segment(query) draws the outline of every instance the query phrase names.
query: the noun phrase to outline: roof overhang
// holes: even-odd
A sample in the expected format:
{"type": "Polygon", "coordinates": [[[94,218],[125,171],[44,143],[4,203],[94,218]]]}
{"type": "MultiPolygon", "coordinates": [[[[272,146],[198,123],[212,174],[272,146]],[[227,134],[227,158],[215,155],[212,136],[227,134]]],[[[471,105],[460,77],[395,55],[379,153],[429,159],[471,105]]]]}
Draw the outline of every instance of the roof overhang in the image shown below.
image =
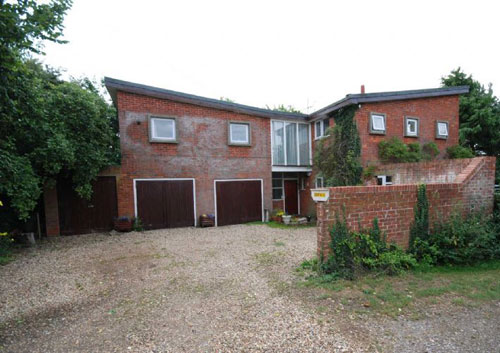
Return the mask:
{"type": "Polygon", "coordinates": [[[305,114],[284,112],[261,108],[230,102],[188,94],[184,93],[136,83],[105,77],[104,81],[107,89],[112,99],[115,106],[117,106],[117,92],[119,91],[141,95],[201,106],[216,109],[266,118],[285,119],[289,119],[306,121],[309,116],[305,114]]]}
{"type": "Polygon", "coordinates": [[[363,94],[349,94],[344,98],[321,109],[313,113],[309,116],[309,120],[312,121],[326,117],[331,113],[337,110],[350,105],[374,102],[378,102],[404,100],[413,99],[444,96],[465,94],[469,92],[469,86],[457,86],[453,87],[446,87],[430,89],[414,90],[402,91],[386,92],[363,94]]]}

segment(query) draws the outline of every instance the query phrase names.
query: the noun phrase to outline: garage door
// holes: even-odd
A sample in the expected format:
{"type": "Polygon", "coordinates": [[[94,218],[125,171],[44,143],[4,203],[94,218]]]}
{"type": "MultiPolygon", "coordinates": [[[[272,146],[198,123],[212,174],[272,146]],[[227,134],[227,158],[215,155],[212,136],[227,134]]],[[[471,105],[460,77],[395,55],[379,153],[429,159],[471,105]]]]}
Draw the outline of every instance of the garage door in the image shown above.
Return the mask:
{"type": "Polygon", "coordinates": [[[136,200],[136,214],[140,219],[145,229],[155,229],[194,226],[195,222],[194,189],[194,180],[190,179],[180,179],[170,180],[159,179],[155,180],[135,180],[136,200]]]}
{"type": "Polygon", "coordinates": [[[80,234],[102,231],[107,231],[113,229],[113,221],[117,214],[117,204],[116,181],[115,176],[109,176],[105,177],[99,177],[92,183],[93,191],[92,196],[90,200],[83,199],[75,192],[71,180],[64,180],[58,181],[57,187],[60,229],[61,234],[65,235],[80,234]]]}
{"type": "Polygon", "coordinates": [[[215,181],[216,204],[217,218],[217,225],[224,225],[237,224],[255,221],[262,221],[262,180],[231,180],[229,181],[215,181]]]}

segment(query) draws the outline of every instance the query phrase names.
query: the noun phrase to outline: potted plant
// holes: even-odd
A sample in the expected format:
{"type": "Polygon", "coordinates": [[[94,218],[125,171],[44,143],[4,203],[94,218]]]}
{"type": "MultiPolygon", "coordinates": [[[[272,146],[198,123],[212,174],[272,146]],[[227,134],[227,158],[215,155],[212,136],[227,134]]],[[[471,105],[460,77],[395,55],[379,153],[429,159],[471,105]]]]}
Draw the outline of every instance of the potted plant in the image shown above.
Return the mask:
{"type": "Polygon", "coordinates": [[[122,216],[117,218],[114,220],[114,227],[116,231],[123,232],[129,232],[132,230],[133,226],[133,221],[130,217],[126,216],[122,216]]]}
{"type": "Polygon", "coordinates": [[[275,209],[277,210],[273,210],[273,213],[271,219],[273,221],[280,223],[282,222],[282,216],[284,215],[284,211],[280,209],[275,209]]]}
{"type": "Polygon", "coordinates": [[[283,222],[284,224],[289,225],[292,217],[291,215],[284,215],[282,216],[283,222]]]}

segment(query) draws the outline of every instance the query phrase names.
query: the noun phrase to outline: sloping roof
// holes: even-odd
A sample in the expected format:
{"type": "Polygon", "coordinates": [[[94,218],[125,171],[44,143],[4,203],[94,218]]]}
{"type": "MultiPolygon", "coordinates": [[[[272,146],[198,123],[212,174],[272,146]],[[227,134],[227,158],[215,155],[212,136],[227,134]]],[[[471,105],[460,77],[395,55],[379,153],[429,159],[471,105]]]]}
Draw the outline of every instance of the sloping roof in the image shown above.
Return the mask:
{"type": "Polygon", "coordinates": [[[349,94],[344,98],[321,109],[309,115],[309,119],[311,120],[325,116],[332,112],[349,105],[373,102],[391,101],[442,96],[463,94],[469,92],[469,86],[456,86],[454,87],[446,87],[429,89],[411,90],[401,91],[385,92],[362,94],[349,94]]]}
{"type": "Polygon", "coordinates": [[[309,117],[305,114],[284,112],[255,107],[241,104],[193,95],[136,83],[105,77],[104,81],[107,89],[115,105],[116,105],[116,92],[121,91],[154,97],[206,107],[239,113],[268,118],[294,119],[305,120],[309,117]]]}

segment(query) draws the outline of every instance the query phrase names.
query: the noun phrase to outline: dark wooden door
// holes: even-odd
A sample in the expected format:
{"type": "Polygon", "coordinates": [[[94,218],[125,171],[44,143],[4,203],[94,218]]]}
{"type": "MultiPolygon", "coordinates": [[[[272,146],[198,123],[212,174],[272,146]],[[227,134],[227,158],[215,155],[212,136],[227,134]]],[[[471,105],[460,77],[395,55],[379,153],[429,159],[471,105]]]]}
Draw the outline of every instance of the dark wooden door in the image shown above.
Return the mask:
{"type": "Polygon", "coordinates": [[[86,200],[82,198],[74,191],[73,186],[70,180],[59,181],[57,187],[60,230],[62,235],[81,234],[102,231],[107,231],[113,229],[113,221],[117,214],[117,205],[116,180],[113,175],[108,177],[99,177],[93,183],[93,193],[90,200],[86,200]]]}
{"type": "Polygon", "coordinates": [[[145,229],[155,229],[194,226],[195,224],[194,213],[193,180],[154,180],[152,181],[136,181],[137,209],[137,215],[140,219],[145,229]]]}
{"type": "Polygon", "coordinates": [[[247,181],[236,181],[216,181],[216,188],[217,216],[217,225],[223,225],[238,224],[262,220],[262,196],[261,181],[257,180],[247,181]]]}
{"type": "Polygon", "coordinates": [[[285,180],[284,182],[285,196],[285,209],[286,213],[290,215],[294,215],[298,214],[298,202],[297,181],[293,180],[285,180]]]}

